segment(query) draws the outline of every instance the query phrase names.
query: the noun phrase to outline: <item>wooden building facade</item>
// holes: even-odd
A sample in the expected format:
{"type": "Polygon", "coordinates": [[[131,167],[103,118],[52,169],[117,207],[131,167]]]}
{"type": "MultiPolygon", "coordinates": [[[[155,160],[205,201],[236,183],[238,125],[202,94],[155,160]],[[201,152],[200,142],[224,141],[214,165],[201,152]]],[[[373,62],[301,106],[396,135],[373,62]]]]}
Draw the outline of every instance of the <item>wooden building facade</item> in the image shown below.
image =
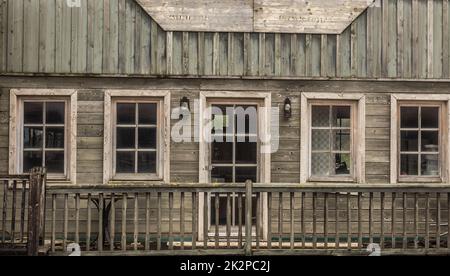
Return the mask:
{"type": "MultiPolygon", "coordinates": [[[[318,249],[361,248],[374,241],[395,251],[396,247],[424,252],[449,253],[448,230],[450,194],[450,13],[449,0],[375,0],[341,33],[225,32],[164,31],[136,0],[79,0],[80,6],[70,6],[66,0],[0,0],[0,175],[21,175],[36,166],[47,166],[47,211],[45,232],[54,253],[73,241],[86,241],[84,251],[97,241],[90,250],[107,251],[99,241],[108,237],[110,252],[114,252],[116,239],[125,252],[129,246],[149,253],[153,242],[171,249],[186,247],[196,239],[206,248],[241,248],[244,188],[241,184],[251,179],[257,192],[251,214],[256,225],[252,233],[270,254],[273,240],[280,249],[318,249]],[[204,128],[208,105],[221,108],[257,106],[258,136],[269,136],[272,125],[279,124],[277,149],[266,153],[259,150],[270,143],[258,140],[254,143],[215,145],[194,138],[204,128]],[[171,138],[178,123],[185,118],[172,111],[188,104],[191,131],[182,143],[171,138]],[[111,200],[108,231],[99,231],[104,223],[102,197],[111,200]],[[208,186],[215,191],[210,201],[207,191],[208,186]],[[220,190],[213,182],[226,183],[220,190]],[[204,238],[207,231],[212,245],[204,238]]],[[[3,230],[11,235],[20,228],[5,230],[6,225],[15,225],[13,205],[5,204],[3,230]]],[[[5,189],[0,188],[0,196],[13,203],[5,181],[5,189]]]]}

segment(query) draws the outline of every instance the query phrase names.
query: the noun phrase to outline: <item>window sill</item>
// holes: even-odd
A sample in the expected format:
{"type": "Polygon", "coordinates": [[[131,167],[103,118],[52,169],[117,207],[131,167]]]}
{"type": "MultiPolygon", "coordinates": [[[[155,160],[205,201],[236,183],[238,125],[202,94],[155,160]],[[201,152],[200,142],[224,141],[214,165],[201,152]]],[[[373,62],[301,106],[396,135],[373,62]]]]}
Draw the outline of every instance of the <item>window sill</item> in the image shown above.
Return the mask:
{"type": "Polygon", "coordinates": [[[333,178],[327,177],[311,177],[310,179],[309,177],[308,183],[355,183],[355,184],[357,183],[356,179],[349,177],[331,177],[333,178]]]}
{"type": "Polygon", "coordinates": [[[414,183],[426,184],[428,183],[432,184],[441,183],[445,183],[442,178],[438,177],[415,177],[411,178],[407,177],[402,177],[398,178],[398,183],[405,183],[409,184],[414,183]]]}

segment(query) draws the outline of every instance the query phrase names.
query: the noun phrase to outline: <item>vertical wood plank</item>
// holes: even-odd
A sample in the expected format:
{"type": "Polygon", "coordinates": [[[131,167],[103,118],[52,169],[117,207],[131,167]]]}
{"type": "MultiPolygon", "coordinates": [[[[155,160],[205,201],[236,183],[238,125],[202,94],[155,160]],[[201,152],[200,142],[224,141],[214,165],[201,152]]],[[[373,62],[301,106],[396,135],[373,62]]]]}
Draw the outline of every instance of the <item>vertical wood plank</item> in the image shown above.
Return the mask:
{"type": "Polygon", "coordinates": [[[40,24],[39,29],[39,72],[52,73],[55,69],[55,39],[56,21],[55,23],[56,15],[56,9],[55,0],[40,0],[39,15],[39,20],[40,24]]]}
{"type": "Polygon", "coordinates": [[[280,33],[276,33],[275,36],[275,41],[274,48],[275,53],[274,57],[275,65],[275,74],[276,76],[280,76],[281,74],[281,35],[280,33]]]}
{"type": "Polygon", "coordinates": [[[121,247],[122,251],[126,251],[127,242],[126,238],[127,238],[127,201],[128,197],[127,193],[123,193],[122,196],[122,210],[121,229],[121,247]]]}
{"type": "Polygon", "coordinates": [[[24,42],[23,51],[23,72],[38,72],[39,66],[39,22],[39,0],[24,0],[23,15],[23,44],[24,42]]]}
{"type": "Polygon", "coordinates": [[[0,72],[5,72],[7,71],[7,67],[8,35],[8,0],[1,0],[0,3],[0,72]]]}
{"type": "Polygon", "coordinates": [[[219,73],[220,64],[219,63],[219,37],[219,33],[214,33],[213,36],[213,42],[212,47],[213,45],[212,54],[213,52],[212,65],[212,75],[218,75],[219,73]]]}
{"type": "Polygon", "coordinates": [[[71,25],[71,19],[72,15],[71,10],[66,4],[66,1],[62,0],[56,0],[56,36],[55,40],[56,46],[55,60],[56,58],[55,70],[56,72],[65,73],[70,73],[71,63],[71,34],[72,30],[71,25]]]}
{"type": "Polygon", "coordinates": [[[189,52],[189,42],[190,44],[189,36],[189,32],[183,32],[182,37],[182,74],[185,75],[189,75],[189,65],[190,61],[189,52]]]}
{"type": "Polygon", "coordinates": [[[404,52],[405,38],[404,34],[405,28],[404,7],[404,0],[398,0],[397,3],[397,59],[398,57],[397,67],[398,77],[404,76],[404,68],[403,64],[404,60],[404,52]]]}
{"type": "Polygon", "coordinates": [[[80,2],[81,6],[72,8],[72,35],[71,58],[71,73],[86,73],[87,51],[87,7],[87,0],[81,0],[80,2]]]}
{"type": "Polygon", "coordinates": [[[103,1],[93,0],[88,0],[88,10],[87,21],[88,19],[87,28],[88,28],[87,35],[88,44],[87,51],[87,72],[90,73],[98,74],[102,72],[103,64],[103,14],[103,1]]]}
{"type": "Polygon", "coordinates": [[[427,0],[427,78],[433,78],[433,59],[434,53],[433,48],[434,32],[433,25],[434,8],[433,4],[434,0],[427,0]]]}
{"type": "Polygon", "coordinates": [[[442,34],[443,46],[442,44],[443,54],[442,58],[443,62],[443,70],[442,74],[444,78],[446,78],[444,77],[450,78],[450,33],[449,35],[450,26],[449,21],[450,17],[449,0],[443,0],[442,3],[443,6],[442,11],[443,11],[442,34]]]}
{"type": "Polygon", "coordinates": [[[23,36],[24,22],[23,18],[24,6],[23,0],[8,1],[8,52],[7,61],[8,63],[7,68],[8,72],[21,72],[23,68],[23,36]]]}
{"type": "Polygon", "coordinates": [[[203,76],[201,75],[205,75],[205,35],[203,32],[199,32],[201,33],[198,33],[198,54],[197,52],[198,60],[198,75],[203,76]]]}
{"type": "Polygon", "coordinates": [[[133,41],[132,37],[128,37],[132,34],[132,30],[127,30],[128,23],[132,18],[131,14],[127,13],[127,4],[126,2],[130,3],[130,1],[122,0],[118,0],[118,60],[119,74],[123,74],[127,71],[126,68],[127,60],[130,60],[131,56],[130,58],[127,54],[127,50],[133,47],[126,47],[133,41]]]}
{"type": "Polygon", "coordinates": [[[258,71],[260,76],[264,76],[266,74],[265,67],[265,42],[266,38],[265,37],[265,33],[260,33],[259,36],[259,59],[258,57],[259,65],[259,69],[258,71]]]}
{"type": "Polygon", "coordinates": [[[166,62],[167,74],[173,74],[174,68],[173,54],[174,48],[173,41],[174,43],[173,32],[167,32],[166,35],[166,62]]]}
{"type": "Polygon", "coordinates": [[[390,29],[389,24],[390,24],[389,19],[389,6],[388,4],[389,0],[383,0],[382,2],[381,0],[382,6],[382,31],[383,29],[382,36],[382,76],[387,78],[388,74],[388,68],[389,58],[388,54],[389,48],[389,33],[390,29]]]}

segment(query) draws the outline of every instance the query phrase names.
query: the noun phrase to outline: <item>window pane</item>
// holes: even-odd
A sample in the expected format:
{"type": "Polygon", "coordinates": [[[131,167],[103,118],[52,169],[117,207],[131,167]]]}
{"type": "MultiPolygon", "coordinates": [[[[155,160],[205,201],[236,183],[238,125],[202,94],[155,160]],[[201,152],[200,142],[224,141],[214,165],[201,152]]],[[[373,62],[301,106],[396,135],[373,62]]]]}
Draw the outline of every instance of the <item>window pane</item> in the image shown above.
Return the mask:
{"type": "Polygon", "coordinates": [[[401,155],[400,174],[402,175],[409,176],[407,175],[413,176],[418,175],[418,155],[404,154],[405,155],[401,155]]]}
{"type": "Polygon", "coordinates": [[[132,103],[120,103],[118,104],[117,105],[117,124],[135,124],[135,112],[136,104],[132,103]]]}
{"type": "Polygon", "coordinates": [[[422,131],[421,134],[421,139],[422,151],[431,152],[438,152],[439,150],[439,133],[436,131],[422,131]]]}
{"type": "Polygon", "coordinates": [[[236,163],[239,164],[257,164],[257,143],[255,142],[250,142],[250,141],[249,137],[246,137],[245,142],[236,142],[236,163]]]}
{"type": "Polygon", "coordinates": [[[255,183],[257,182],[257,167],[236,167],[235,170],[236,175],[236,179],[235,182],[238,183],[243,183],[247,181],[248,180],[250,180],[255,183]]]}
{"type": "Polygon", "coordinates": [[[334,150],[341,151],[350,151],[350,130],[334,130],[333,132],[334,150]]]}
{"type": "Polygon", "coordinates": [[[313,151],[320,150],[325,150],[329,151],[330,149],[330,130],[321,130],[313,129],[312,132],[312,149],[313,151]]]}
{"type": "MultiPolygon", "coordinates": [[[[227,131],[228,127],[231,134],[233,130],[233,115],[232,111],[228,116],[227,111],[227,106],[213,106],[211,110],[212,114],[212,121],[213,119],[212,125],[213,123],[212,132],[214,134],[225,134],[227,131]]],[[[228,106],[228,109],[232,108],[232,106],[228,106]]]]}
{"type": "Polygon", "coordinates": [[[49,124],[64,124],[65,120],[65,103],[63,102],[47,102],[46,105],[46,123],[49,124]]]}
{"type": "Polygon", "coordinates": [[[236,106],[235,111],[236,115],[235,116],[235,130],[236,134],[257,134],[258,116],[257,111],[257,107],[255,106],[236,106]]]}
{"type": "Polygon", "coordinates": [[[27,124],[42,124],[43,122],[43,103],[41,102],[25,102],[24,105],[24,123],[27,124]]]}
{"type": "Polygon", "coordinates": [[[350,154],[335,154],[335,174],[338,175],[348,175],[350,174],[351,166],[351,161],[350,154]]]}
{"type": "Polygon", "coordinates": [[[439,126],[439,108],[437,107],[422,107],[421,112],[421,128],[438,128],[439,126]]]}
{"type": "Polygon", "coordinates": [[[217,142],[214,141],[212,144],[212,163],[219,164],[228,164],[232,163],[233,153],[233,143],[224,141],[226,138],[222,136],[215,140],[217,140],[217,142]]]}
{"type": "Polygon", "coordinates": [[[418,107],[401,107],[401,128],[418,128],[418,107]]]}
{"type": "Polygon", "coordinates": [[[23,140],[24,148],[42,148],[43,142],[43,128],[41,127],[24,127],[23,140]]]}
{"type": "Polygon", "coordinates": [[[58,149],[64,148],[64,138],[65,134],[64,132],[64,128],[60,127],[49,127],[47,128],[46,129],[46,148],[60,148],[58,149]]]}
{"type": "Polygon", "coordinates": [[[156,149],[156,143],[157,139],[156,128],[139,128],[138,131],[138,144],[140,149],[156,149]]]}
{"type": "Polygon", "coordinates": [[[212,171],[211,172],[211,179],[212,183],[231,183],[233,182],[233,178],[232,167],[213,167],[212,171]]]}
{"type": "Polygon", "coordinates": [[[135,128],[124,128],[121,127],[117,128],[117,148],[120,149],[128,149],[135,148],[135,128]]]}
{"type": "Polygon", "coordinates": [[[60,152],[46,152],[45,157],[45,165],[48,172],[49,173],[56,173],[63,174],[64,172],[64,152],[62,151],[60,152]]]}
{"type": "Polygon", "coordinates": [[[351,111],[350,113],[351,107],[349,106],[333,106],[332,109],[332,123],[334,127],[350,127],[351,125],[350,116],[351,118],[351,111]]]}
{"type": "Polygon", "coordinates": [[[418,150],[418,131],[401,131],[401,151],[408,152],[417,152],[418,150]]]}
{"type": "Polygon", "coordinates": [[[156,173],[156,152],[139,152],[138,155],[138,173],[156,173]]]}
{"type": "Polygon", "coordinates": [[[135,153],[133,152],[117,152],[116,159],[116,172],[119,173],[134,173],[135,171],[135,153]]]}
{"type": "Polygon", "coordinates": [[[433,155],[427,154],[429,155],[422,155],[421,158],[421,174],[425,176],[438,176],[439,174],[439,155],[435,154],[433,155]]]}
{"type": "Polygon", "coordinates": [[[150,103],[146,104],[139,104],[139,124],[147,124],[156,125],[157,123],[157,104],[153,103],[150,103]]]}
{"type": "Polygon", "coordinates": [[[330,120],[329,116],[330,108],[329,106],[313,106],[312,109],[312,127],[326,127],[330,126],[329,120],[330,120]]]}
{"type": "Polygon", "coordinates": [[[24,173],[28,173],[32,168],[36,167],[40,167],[43,165],[42,162],[42,152],[31,152],[25,151],[27,152],[23,152],[23,171],[24,173]]]}
{"type": "Polygon", "coordinates": [[[326,176],[330,175],[330,154],[328,153],[314,153],[312,154],[311,163],[311,171],[312,175],[317,176],[326,176]]]}

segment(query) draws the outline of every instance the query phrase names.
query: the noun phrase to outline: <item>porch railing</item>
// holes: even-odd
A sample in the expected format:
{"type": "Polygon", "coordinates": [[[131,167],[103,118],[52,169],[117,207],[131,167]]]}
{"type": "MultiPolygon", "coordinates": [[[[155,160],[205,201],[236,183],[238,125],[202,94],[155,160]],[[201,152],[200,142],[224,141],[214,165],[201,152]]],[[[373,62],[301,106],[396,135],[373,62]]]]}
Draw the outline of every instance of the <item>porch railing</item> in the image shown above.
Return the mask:
{"type": "Polygon", "coordinates": [[[0,253],[11,254],[20,254],[37,255],[40,248],[44,245],[45,221],[45,194],[46,176],[44,168],[33,168],[29,174],[17,175],[0,176],[1,202],[1,213],[2,217],[0,231],[0,253]]]}
{"type": "Polygon", "coordinates": [[[53,254],[68,254],[66,250],[69,244],[74,243],[84,255],[96,254],[111,255],[168,255],[229,254],[244,255],[285,254],[343,254],[368,255],[372,249],[380,250],[381,254],[450,254],[448,223],[450,219],[450,185],[418,185],[403,184],[399,185],[313,184],[304,185],[282,184],[247,184],[193,184],[102,186],[84,186],[74,187],[56,186],[48,187],[47,192],[46,238],[53,254]]]}

